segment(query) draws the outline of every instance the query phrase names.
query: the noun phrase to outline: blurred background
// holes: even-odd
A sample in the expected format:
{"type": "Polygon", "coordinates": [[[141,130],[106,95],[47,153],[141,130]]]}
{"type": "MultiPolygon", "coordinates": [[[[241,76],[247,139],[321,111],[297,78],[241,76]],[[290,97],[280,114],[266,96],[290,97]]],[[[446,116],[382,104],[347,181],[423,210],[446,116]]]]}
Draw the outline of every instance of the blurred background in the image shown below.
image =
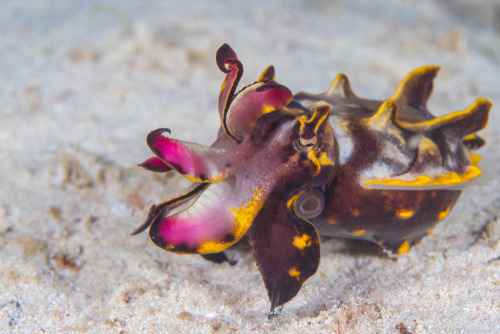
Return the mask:
{"type": "Polygon", "coordinates": [[[490,123],[482,135],[489,144],[480,152],[494,173],[498,173],[500,134],[497,107],[500,103],[500,0],[419,0],[196,1],[0,1],[0,326],[14,332],[205,332],[317,332],[400,333],[399,322],[417,333],[500,331],[499,261],[487,262],[500,256],[499,194],[497,183],[492,187],[475,187],[464,194],[453,214],[416,248],[394,261],[383,256],[365,245],[332,239],[324,241],[321,271],[308,282],[295,300],[285,307],[283,317],[275,323],[267,321],[268,298],[250,252],[244,246],[229,253],[239,259],[238,268],[208,263],[198,257],[170,255],[156,248],[145,234],[132,238],[128,234],[142,223],[150,206],[182,191],[189,183],[177,175],[157,175],[134,167],[152,155],[144,141],[148,131],[167,126],[175,138],[207,145],[214,141],[219,122],[216,106],[223,75],[215,65],[215,51],[226,42],[236,51],[245,68],[240,87],[255,81],[266,66],[274,64],[278,81],[293,91],[324,92],[339,72],[347,75],[357,96],[382,100],[389,98],[407,73],[422,65],[441,65],[428,108],[437,116],[468,108],[479,96],[493,101],[490,123]]]}

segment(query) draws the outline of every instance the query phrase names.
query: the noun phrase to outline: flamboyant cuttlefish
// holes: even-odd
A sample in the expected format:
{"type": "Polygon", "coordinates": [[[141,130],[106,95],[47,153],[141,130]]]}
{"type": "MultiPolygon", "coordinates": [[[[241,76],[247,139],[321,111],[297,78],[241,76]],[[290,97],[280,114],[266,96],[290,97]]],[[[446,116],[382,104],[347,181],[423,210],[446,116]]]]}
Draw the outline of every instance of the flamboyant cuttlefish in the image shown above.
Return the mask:
{"type": "Polygon", "coordinates": [[[278,315],[284,304],[296,296],[303,283],[316,272],[320,261],[320,235],[371,240],[390,252],[403,253],[432,231],[435,224],[446,217],[456,202],[464,185],[472,183],[481,172],[477,165],[480,157],[469,152],[483,145],[484,141],[474,133],[486,127],[491,103],[481,97],[468,109],[436,118],[425,108],[439,67],[427,66],[412,71],[401,83],[392,97],[386,102],[359,98],[353,92],[345,75],[339,74],[325,94],[298,93],[293,96],[289,89],[275,81],[274,68],[269,66],[256,82],[234,93],[244,70],[234,51],[225,43],[217,50],[216,65],[226,74],[219,97],[218,107],[221,122],[216,141],[209,147],[171,139],[169,128],[158,129],[147,135],[147,144],[156,156],[138,165],[156,172],[176,171],[195,183],[195,187],[181,195],[152,206],[146,220],[132,235],[138,234],[150,227],[149,234],[154,243],[165,250],[179,254],[203,254],[206,258],[216,262],[229,261],[223,252],[246,234],[265,284],[271,304],[270,317],[278,315]],[[184,211],[173,215],[172,210],[190,201],[193,203],[184,211]]]}

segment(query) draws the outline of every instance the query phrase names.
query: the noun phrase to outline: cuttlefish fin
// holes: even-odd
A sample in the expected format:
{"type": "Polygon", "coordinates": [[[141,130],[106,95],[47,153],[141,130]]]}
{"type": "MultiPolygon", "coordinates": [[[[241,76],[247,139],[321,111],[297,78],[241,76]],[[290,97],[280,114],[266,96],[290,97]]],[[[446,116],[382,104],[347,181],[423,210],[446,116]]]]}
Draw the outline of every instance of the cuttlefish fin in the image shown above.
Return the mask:
{"type": "Polygon", "coordinates": [[[233,164],[233,157],[223,149],[217,149],[201,145],[181,141],[167,137],[170,133],[170,129],[157,129],[148,134],[147,139],[147,143],[153,153],[167,165],[187,178],[194,182],[216,182],[228,176],[233,164]]]}
{"type": "Polygon", "coordinates": [[[271,308],[268,317],[271,318],[278,315],[284,304],[296,296],[305,281],[317,271],[320,260],[320,242],[318,234],[314,226],[309,222],[299,217],[295,211],[295,202],[302,193],[295,196],[288,200],[284,195],[277,193],[272,193],[254,221],[247,234],[257,266],[262,275],[271,304],[271,308]]]}
{"type": "Polygon", "coordinates": [[[441,150],[430,138],[422,137],[418,145],[417,158],[409,171],[405,174],[386,179],[382,179],[364,180],[364,186],[368,188],[392,190],[432,190],[436,189],[451,190],[459,190],[475,183],[476,179],[483,173],[477,166],[477,164],[481,158],[479,155],[470,155],[471,164],[465,168],[463,173],[459,173],[445,169],[441,150]]]}
{"type": "Polygon", "coordinates": [[[158,215],[152,223],[149,232],[150,237],[156,245],[164,250],[180,254],[208,254],[221,252],[236,242],[245,234],[260,210],[267,196],[264,189],[258,186],[253,188],[246,184],[238,184],[236,177],[232,176],[217,183],[211,183],[208,187],[187,210],[170,216],[163,214],[158,215]]]}

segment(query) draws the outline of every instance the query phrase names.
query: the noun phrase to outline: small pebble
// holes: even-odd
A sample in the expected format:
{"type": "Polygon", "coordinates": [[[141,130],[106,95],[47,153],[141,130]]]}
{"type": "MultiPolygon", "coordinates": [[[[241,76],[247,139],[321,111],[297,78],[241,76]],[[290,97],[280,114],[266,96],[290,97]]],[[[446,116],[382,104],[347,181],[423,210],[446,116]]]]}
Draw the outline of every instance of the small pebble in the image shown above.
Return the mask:
{"type": "Polygon", "coordinates": [[[189,321],[193,321],[194,320],[194,316],[188,312],[180,312],[176,317],[181,320],[189,321]]]}

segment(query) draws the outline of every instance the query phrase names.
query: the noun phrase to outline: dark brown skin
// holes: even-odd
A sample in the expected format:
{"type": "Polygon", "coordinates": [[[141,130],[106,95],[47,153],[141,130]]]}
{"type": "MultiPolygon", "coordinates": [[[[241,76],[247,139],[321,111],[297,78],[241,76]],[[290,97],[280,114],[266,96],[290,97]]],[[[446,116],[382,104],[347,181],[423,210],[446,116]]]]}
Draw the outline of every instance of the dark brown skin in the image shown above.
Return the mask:
{"type": "Polygon", "coordinates": [[[479,99],[474,106],[461,114],[455,114],[436,119],[426,108],[426,103],[432,91],[432,81],[437,72],[438,67],[426,66],[413,72],[402,82],[392,99],[397,103],[361,99],[353,94],[346,76],[340,75],[326,94],[315,95],[303,93],[296,94],[291,105],[312,108],[317,105],[327,104],[331,106],[331,123],[338,140],[341,153],[350,143],[349,156],[340,159],[337,171],[332,182],[325,192],[325,207],[320,216],[312,220],[320,235],[363,239],[377,243],[387,250],[396,253],[405,253],[424,236],[432,232],[432,228],[441,220],[445,218],[458,199],[460,191],[445,183],[427,189],[417,186],[409,186],[398,189],[370,189],[363,184],[363,177],[369,170],[373,179],[397,179],[404,175],[410,175],[414,178],[427,175],[436,179],[435,169],[440,169],[442,174],[453,172],[463,176],[471,165],[470,148],[476,148],[485,142],[480,138],[471,134],[482,129],[486,125],[491,104],[486,99],[479,99]],[[377,170],[383,171],[387,175],[379,175],[377,170]]]}

